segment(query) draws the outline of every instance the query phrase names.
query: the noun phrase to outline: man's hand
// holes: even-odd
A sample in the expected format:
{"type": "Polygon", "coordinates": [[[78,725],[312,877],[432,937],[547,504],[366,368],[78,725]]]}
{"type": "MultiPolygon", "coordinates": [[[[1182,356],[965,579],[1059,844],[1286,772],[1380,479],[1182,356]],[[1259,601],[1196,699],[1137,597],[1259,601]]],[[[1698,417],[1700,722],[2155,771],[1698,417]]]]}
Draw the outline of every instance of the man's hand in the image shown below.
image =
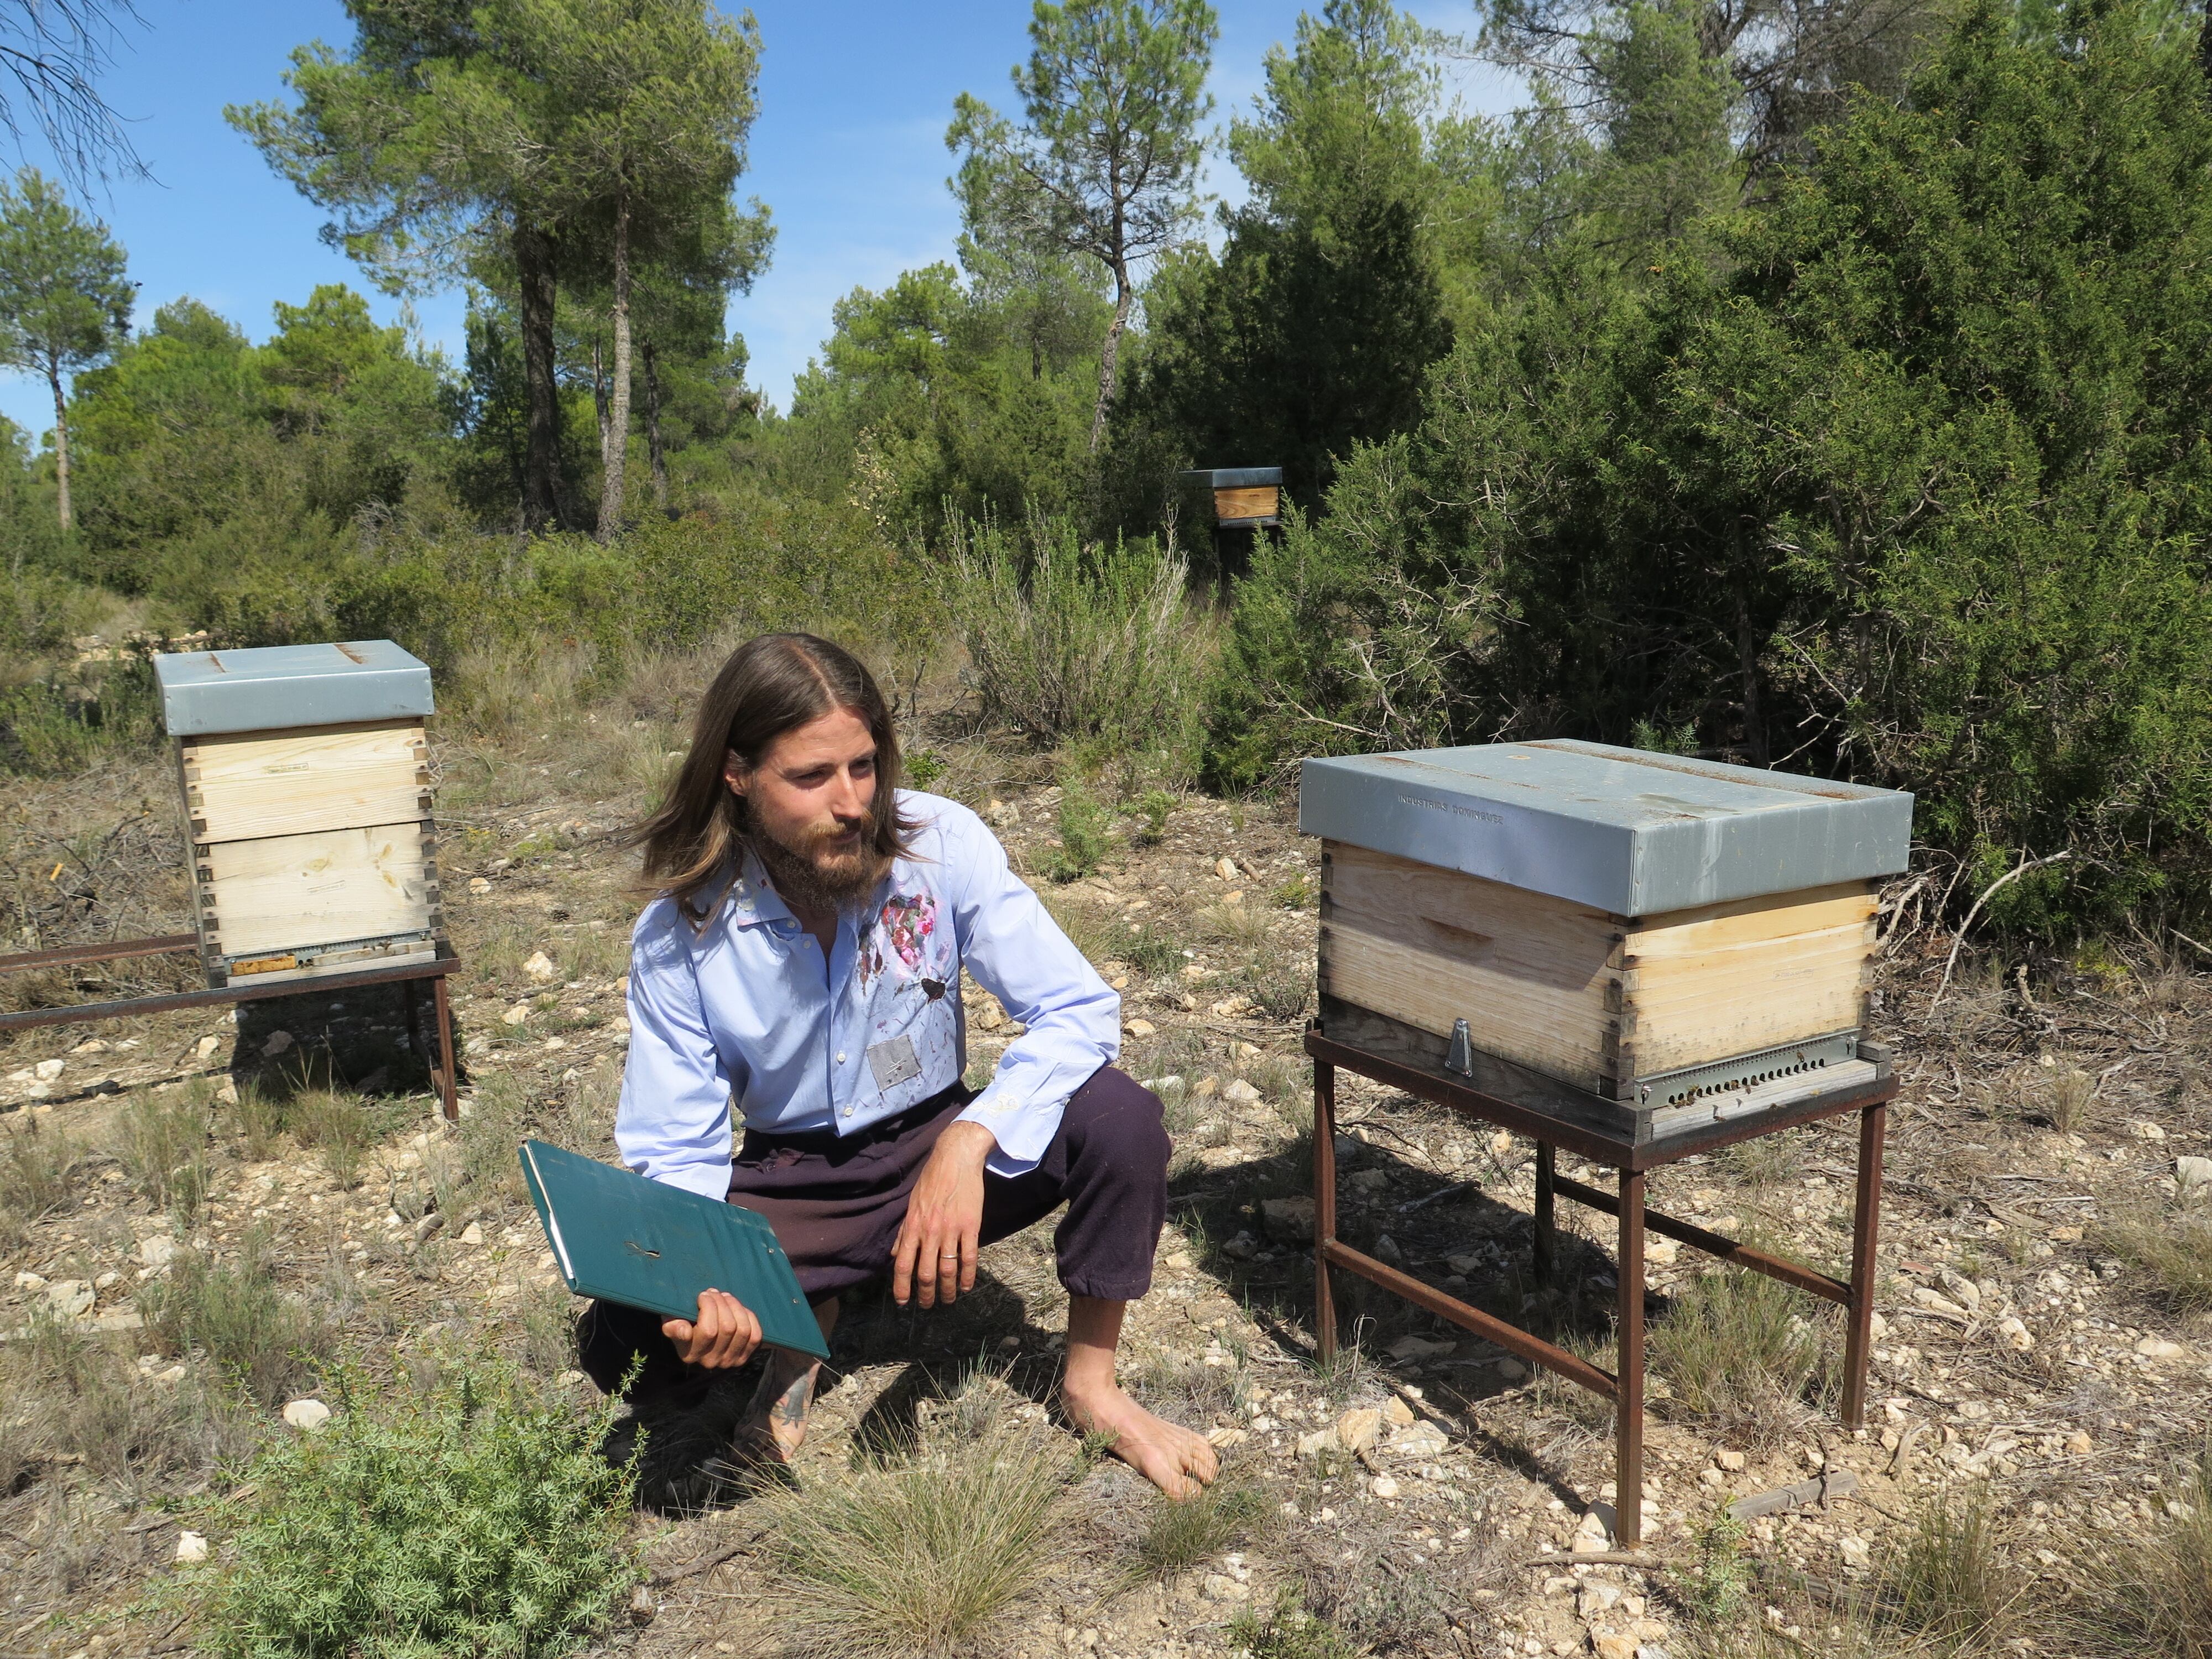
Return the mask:
{"type": "Polygon", "coordinates": [[[906,1306],[918,1285],[921,1305],[926,1309],[955,1301],[958,1293],[974,1289],[983,1202],[985,1161],[996,1145],[995,1137],[982,1124],[957,1121],[944,1129],[916,1183],[894,1249],[893,1296],[898,1305],[906,1306]]]}
{"type": "Polygon", "coordinates": [[[668,1319],[662,1325],[663,1333],[675,1346],[681,1359],[708,1369],[732,1369],[744,1365],[761,1342],[762,1331],[757,1316],[730,1294],[713,1288],[700,1292],[696,1320],[668,1319]]]}

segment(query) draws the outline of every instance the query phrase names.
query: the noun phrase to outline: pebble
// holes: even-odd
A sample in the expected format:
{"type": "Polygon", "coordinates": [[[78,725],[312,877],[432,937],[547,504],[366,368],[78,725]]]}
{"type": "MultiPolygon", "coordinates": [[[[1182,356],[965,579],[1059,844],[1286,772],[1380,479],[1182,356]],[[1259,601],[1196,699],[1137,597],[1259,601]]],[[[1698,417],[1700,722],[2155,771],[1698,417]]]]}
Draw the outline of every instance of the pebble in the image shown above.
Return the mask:
{"type": "Polygon", "coordinates": [[[1443,1431],[1433,1423],[1423,1421],[1402,1429],[1391,1437],[1385,1449],[1394,1455],[1412,1458],[1435,1458],[1449,1449],[1449,1441],[1443,1431]]]}
{"type": "Polygon", "coordinates": [[[523,964],[523,972],[535,982],[544,983],[550,982],[557,975],[555,965],[542,949],[532,954],[523,964]]]}
{"type": "Polygon", "coordinates": [[[2188,1351],[2183,1345],[2166,1339],[2153,1337],[2146,1337],[2136,1342],[2134,1351],[2137,1354],[2152,1359],[2177,1359],[2185,1357],[2188,1351]]]}
{"type": "Polygon", "coordinates": [[[65,1069],[65,1061],[60,1059],[48,1059],[36,1063],[33,1070],[38,1080],[50,1082],[59,1078],[65,1069]]]}
{"type": "Polygon", "coordinates": [[[1374,1477],[1369,1486],[1370,1492],[1376,1498],[1385,1500],[1395,1499],[1400,1494],[1400,1488],[1396,1480],[1386,1474],[1374,1477]]]}
{"type": "Polygon", "coordinates": [[[2094,1443],[2091,1437],[2086,1431],[2077,1429],[2068,1437],[2064,1443],[2064,1449],[2070,1455],[2088,1455],[2094,1449],[2094,1443]]]}
{"type": "Polygon", "coordinates": [[[1718,1468],[1729,1473],[1741,1473],[1746,1467],[1747,1458],[1746,1454],[1739,1450],[1723,1449],[1713,1453],[1713,1462],[1718,1468]]]}
{"type": "Polygon", "coordinates": [[[1261,1217],[1264,1231],[1279,1242],[1295,1244],[1310,1243],[1314,1237],[1315,1201],[1307,1196],[1265,1200],[1261,1206],[1261,1217]]]}
{"type": "Polygon", "coordinates": [[[288,1402],[281,1412],[283,1420],[293,1427],[304,1432],[316,1432],[327,1424],[332,1414],[327,1405],[315,1398],[299,1398],[288,1402]]]}
{"type": "Polygon", "coordinates": [[[2163,1127],[2155,1122],[2146,1121],[2135,1121],[2129,1124],[2130,1133],[2139,1139],[2153,1142],[2163,1142],[2166,1137],[2166,1133],[2163,1127]]]}
{"type": "Polygon", "coordinates": [[[523,1003],[518,1003],[506,1010],[501,1016],[502,1023],[511,1026],[519,1026],[528,1019],[530,1013],[529,1005],[523,1003]]]}
{"type": "Polygon", "coordinates": [[[14,1283],[16,1290],[35,1291],[45,1288],[48,1282],[43,1276],[25,1269],[15,1273],[14,1283]]]}
{"type": "Polygon", "coordinates": [[[1346,1449],[1356,1452],[1371,1449],[1376,1444],[1382,1425],[1382,1413],[1378,1409],[1369,1407],[1357,1407],[1346,1411],[1338,1419],[1336,1432],[1339,1442],[1346,1449]]]}
{"type": "Polygon", "coordinates": [[[289,1031],[280,1030],[270,1034],[264,1042],[262,1051],[264,1056],[272,1058],[284,1054],[295,1045],[295,1039],[289,1031]]]}
{"type": "Polygon", "coordinates": [[[1403,1251],[1395,1239],[1386,1233],[1377,1237],[1373,1249],[1373,1254],[1376,1259],[1387,1264],[1398,1265],[1404,1261],[1403,1251]]]}
{"type": "Polygon", "coordinates": [[[1678,1261],[1680,1245],[1671,1238],[1650,1237],[1646,1241],[1645,1255],[1648,1264],[1661,1266],[1672,1266],[1678,1261]]]}
{"type": "Polygon", "coordinates": [[[471,878],[467,884],[467,890],[471,895],[479,896],[488,895],[491,890],[491,884],[485,877],[478,876],[471,878]]]}
{"type": "Polygon", "coordinates": [[[175,1257],[177,1248],[174,1239],[169,1236],[155,1234],[140,1240],[136,1252],[142,1265],[149,1269],[156,1269],[168,1265],[175,1257]]]}
{"type": "Polygon", "coordinates": [[[1157,1027],[1150,1021],[1139,1018],[1125,1022],[1124,1030],[1127,1034],[1133,1037],[1141,1038],[1150,1037],[1156,1034],[1157,1027]]]}
{"type": "Polygon", "coordinates": [[[44,1286],[44,1292],[50,1305],[55,1312],[64,1317],[74,1318],[91,1311],[96,1295],[94,1285],[88,1281],[78,1279],[53,1280],[44,1286]]]}
{"type": "Polygon", "coordinates": [[[1336,1428],[1330,1426],[1301,1436],[1297,1443],[1297,1454],[1302,1457],[1316,1457],[1340,1445],[1336,1428]]]}
{"type": "Polygon", "coordinates": [[[1231,1081],[1222,1090],[1222,1097],[1224,1101],[1242,1104],[1253,1104],[1260,1103],[1263,1097],[1258,1089],[1247,1080],[1240,1078],[1231,1081]]]}
{"type": "Polygon", "coordinates": [[[2175,1171],[2177,1184],[2185,1194],[2198,1188],[2212,1188],[2212,1157],[2182,1156],[2175,1160],[2175,1171]]]}
{"type": "Polygon", "coordinates": [[[1402,1399],[1394,1396],[1382,1407],[1383,1421],[1394,1428],[1408,1426],[1418,1420],[1411,1407],[1402,1399]]]}
{"type": "Polygon", "coordinates": [[[1225,856],[1218,860],[1213,867],[1213,874],[1224,880],[1236,880],[1240,873],[1233,860],[1225,856]]]}
{"type": "Polygon", "coordinates": [[[483,1242],[483,1236],[480,1224],[471,1221],[459,1237],[459,1242],[465,1246],[481,1246],[483,1242]]]}
{"type": "Polygon", "coordinates": [[[1998,1321],[1996,1329],[2006,1346],[2015,1352],[2027,1352],[2035,1346],[2035,1339],[2018,1316],[2008,1315],[1998,1321]]]}
{"type": "Polygon", "coordinates": [[[173,1558],[178,1564],[198,1564],[206,1561],[209,1554],[209,1541],[204,1534],[190,1530],[183,1530],[179,1534],[173,1558]]]}
{"type": "Polygon", "coordinates": [[[1249,1602],[1251,1592],[1249,1583],[1242,1583],[1223,1573],[1209,1573],[1202,1580],[1201,1592],[1207,1600],[1225,1602],[1249,1602]]]}
{"type": "Polygon", "coordinates": [[[195,1053],[198,1058],[204,1061],[213,1055],[221,1046],[221,1038],[216,1036],[204,1036],[197,1042],[195,1053]]]}

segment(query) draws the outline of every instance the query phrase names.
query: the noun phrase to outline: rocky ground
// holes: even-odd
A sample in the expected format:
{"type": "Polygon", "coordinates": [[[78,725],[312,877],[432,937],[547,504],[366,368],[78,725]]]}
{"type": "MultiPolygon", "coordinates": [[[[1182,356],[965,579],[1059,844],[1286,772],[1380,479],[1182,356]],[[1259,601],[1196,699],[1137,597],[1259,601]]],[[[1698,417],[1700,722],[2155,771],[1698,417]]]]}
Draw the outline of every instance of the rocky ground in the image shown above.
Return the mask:
{"type": "MultiPolygon", "coordinates": [[[[2053,957],[1969,958],[1931,1009],[1949,937],[1913,925],[1924,896],[1900,883],[1878,1012],[1905,1081],[1893,1121],[1869,1426],[1847,1432],[1833,1416],[1832,1326],[1810,1304],[1717,1301],[1695,1252],[1651,1241],[1654,1372],[1641,1558],[1602,1560],[1613,1476],[1607,1407],[1401,1303],[1341,1283],[1356,1359],[1317,1365],[1298,1195],[1310,1190],[1310,1075],[1298,1046],[1311,970],[1317,860],[1285,804],[1182,797],[1152,839],[1132,811],[1095,874],[1039,888],[1124,996],[1127,1067],[1162,1093],[1176,1136],[1171,1218],[1152,1294],[1131,1313],[1127,1370],[1154,1404],[1212,1434],[1237,1498],[1195,1553],[1163,1537],[1158,1505],[1115,1464],[1097,1463],[1063,1501],[1042,1578],[989,1632],[1004,1651],[1686,1655],[1720,1642],[1711,1583],[1739,1570],[1753,1589],[1733,1617],[1809,1649],[1938,1490],[1985,1491],[2021,1595],[2064,1598],[2119,1541],[2164,1522],[2208,1417],[2212,1337],[2170,1265],[2113,1241],[2166,1225],[2212,1137],[2204,1092],[2206,979],[2152,941],[2053,957]],[[1724,1504],[1848,1471],[1818,1496],[1735,1527],[1716,1522],[1724,1504]],[[1334,1629],[1327,1639],[1282,1609],[1289,1595],[1334,1629]]],[[[56,1320],[136,1361],[123,1413],[161,1416],[169,1437],[136,1463],[78,1443],[19,1396],[0,1468],[0,1652],[74,1659],[178,1649],[194,1633],[159,1593],[174,1560],[225,1543],[204,1507],[258,1436],[295,1433],[313,1374],[271,1375],[249,1407],[222,1406],[204,1354],[164,1346],[143,1316],[180,1252],[254,1253],[349,1346],[398,1354],[497,1349],[586,1404],[564,1346],[568,1301],[509,1162],[520,1132],[611,1155],[634,865],[613,839],[677,736],[649,710],[620,709],[506,741],[441,741],[442,862],[467,1079],[459,1125],[435,1117],[403,997],[310,998],[24,1035],[0,1048],[0,1128],[76,1149],[65,1191],[0,1233],[0,1328],[20,1346],[56,1320]],[[145,1150],[149,1102],[190,1103],[212,1115],[213,1139],[174,1166],[145,1150]]],[[[1346,1238],[1606,1361],[1609,1218],[1575,1212],[1556,1288],[1528,1273],[1530,1146],[1349,1077],[1339,1104],[1346,1238]]],[[[1065,1316],[1043,1227],[988,1251],[977,1294],[934,1316],[863,1301],[842,1322],[799,1483],[848,1479],[859,1445],[957,1432],[978,1412],[1045,1436],[1065,1316]]],[[[188,927],[166,774],[153,760],[78,781],[9,786],[6,853],[20,948],[188,927]]],[[[641,1512],[635,1525],[653,1578],[607,1644],[671,1655],[774,1653],[787,1632],[754,1504],[741,1497],[685,1518],[641,1512]]],[[[1846,1255],[1854,1148],[1847,1126],[1802,1128],[1659,1171],[1651,1206],[1834,1267],[1846,1255]]],[[[947,789],[988,812],[1025,872],[1050,867],[1060,803],[1042,763],[981,739],[924,737],[947,789]]],[[[12,1006],[187,982],[188,957],[18,982],[12,1006]]],[[[987,1069],[1014,1030],[970,988],[972,1060],[987,1069]]],[[[2006,1638],[2023,1652],[2069,1650],[2031,1620],[2006,1638]]]]}

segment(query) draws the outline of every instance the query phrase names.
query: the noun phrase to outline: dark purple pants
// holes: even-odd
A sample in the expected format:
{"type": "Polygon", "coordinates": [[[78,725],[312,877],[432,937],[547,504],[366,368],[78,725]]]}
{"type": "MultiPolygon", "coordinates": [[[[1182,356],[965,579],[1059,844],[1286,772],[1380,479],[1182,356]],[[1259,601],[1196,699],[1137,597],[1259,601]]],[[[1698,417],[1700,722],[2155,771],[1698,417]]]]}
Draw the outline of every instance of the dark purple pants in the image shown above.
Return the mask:
{"type": "MultiPolygon", "coordinates": [[[[986,1173],[981,1243],[994,1243],[1066,1206],[1054,1236],[1059,1276],[1071,1294],[1114,1300],[1137,1300],[1149,1289],[1153,1257],[1164,1218],[1170,1144],[1158,1098],[1113,1066],[1097,1072],[1070,1097],[1057,1133],[1036,1169],[1016,1178],[986,1173]]],[[[810,1299],[817,1302],[888,1274],[894,1245],[915,1185],[939,1135],[972,1097],[957,1085],[901,1116],[843,1139],[829,1131],[775,1138],[747,1130],[734,1160],[729,1200],[769,1218],[810,1299]]],[[[580,1364],[604,1390],[611,1392],[639,1355],[645,1361],[631,1396],[640,1401],[696,1391],[714,1379],[678,1359],[657,1314],[600,1300],[587,1309],[579,1326],[580,1364]]]]}

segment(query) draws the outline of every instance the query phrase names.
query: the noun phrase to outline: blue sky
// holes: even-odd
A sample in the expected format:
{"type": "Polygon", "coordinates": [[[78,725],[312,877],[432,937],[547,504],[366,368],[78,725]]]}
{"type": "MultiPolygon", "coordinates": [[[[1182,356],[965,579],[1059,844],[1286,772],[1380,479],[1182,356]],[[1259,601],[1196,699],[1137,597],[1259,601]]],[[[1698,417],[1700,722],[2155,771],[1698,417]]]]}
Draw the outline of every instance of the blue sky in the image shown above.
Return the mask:
{"type": "MultiPolygon", "coordinates": [[[[771,268],[729,313],[751,348],[751,378],[779,407],[788,407],[792,379],[820,349],[835,301],[857,286],[881,287],[902,270],[951,256],[958,224],[944,182],[951,166],[941,140],[956,94],[969,89],[1002,106],[1010,101],[1007,71],[1026,52],[1026,0],[755,0],[763,44],[758,116],[740,195],[757,195],[772,208],[779,232],[771,268]]],[[[105,87],[156,181],[118,183],[91,203],[128,251],[143,322],[161,303],[189,293],[231,319],[258,341],[270,331],[272,301],[301,302],[318,283],[346,282],[368,290],[356,266],[317,240],[322,217],[222,120],[223,106],[279,97],[289,52],[313,37],[343,46],[351,33],[337,0],[141,0],[146,28],[132,31],[105,87]]],[[[1268,46],[1291,39],[1301,6],[1297,0],[1216,0],[1223,21],[1212,82],[1218,120],[1250,102],[1268,46]]],[[[52,427],[52,406],[43,382],[0,373],[0,411],[38,434],[52,427]]],[[[422,335],[459,356],[463,302],[448,293],[415,302],[422,335]]],[[[1470,68],[1457,89],[1468,107],[1500,112],[1514,101],[1510,83],[1470,68]]],[[[1419,0],[1412,8],[1426,23],[1461,32],[1474,24],[1468,0],[1419,0]]],[[[1217,162],[1214,189],[1236,195],[1234,173],[1217,162]]],[[[398,318],[398,304],[371,293],[380,316],[398,318]]]]}

